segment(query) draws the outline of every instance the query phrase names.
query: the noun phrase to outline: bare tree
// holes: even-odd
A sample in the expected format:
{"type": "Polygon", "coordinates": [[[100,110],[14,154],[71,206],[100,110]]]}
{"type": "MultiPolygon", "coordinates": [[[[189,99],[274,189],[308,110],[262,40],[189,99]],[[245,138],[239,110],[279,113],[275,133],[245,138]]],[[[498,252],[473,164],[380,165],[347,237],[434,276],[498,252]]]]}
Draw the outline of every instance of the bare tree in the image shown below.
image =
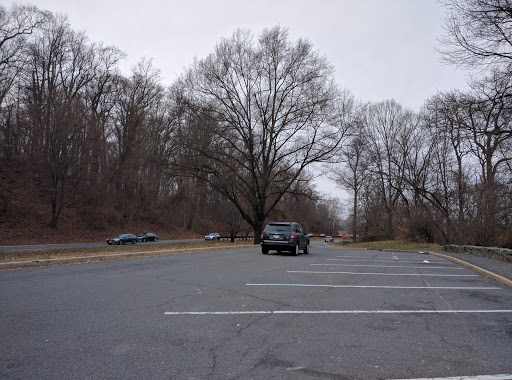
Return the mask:
{"type": "Polygon", "coordinates": [[[399,104],[392,100],[369,105],[364,119],[371,165],[369,168],[373,176],[372,180],[375,181],[375,188],[372,192],[378,195],[380,201],[385,211],[385,216],[382,227],[384,234],[391,238],[395,237],[396,210],[403,195],[405,180],[405,160],[406,156],[400,144],[400,136],[407,136],[409,130],[415,126],[412,112],[405,109],[399,104]]]}
{"type": "Polygon", "coordinates": [[[445,61],[458,66],[472,67],[489,64],[509,67],[512,63],[512,2],[508,0],[439,0],[447,7],[448,15],[445,21],[445,27],[446,35],[440,40],[444,47],[441,52],[445,61]]]}
{"type": "Polygon", "coordinates": [[[36,28],[41,25],[48,16],[48,14],[38,10],[37,8],[30,6],[13,5],[8,11],[4,6],[0,6],[0,106],[2,105],[5,97],[27,61],[28,56],[26,51],[27,41],[27,36],[31,35],[36,28]]]}
{"type": "Polygon", "coordinates": [[[119,61],[125,57],[124,53],[115,47],[111,46],[104,46],[100,44],[94,46],[95,56],[95,62],[93,69],[95,73],[92,79],[86,87],[83,99],[87,107],[90,111],[88,115],[89,120],[88,139],[91,144],[91,165],[89,169],[91,181],[91,196],[94,196],[99,201],[103,200],[105,192],[106,183],[109,178],[109,167],[108,152],[109,122],[112,120],[114,108],[119,97],[119,84],[121,77],[118,67],[119,61]]]}
{"type": "Polygon", "coordinates": [[[43,24],[41,24],[29,47],[29,61],[26,66],[25,75],[25,103],[30,126],[30,132],[28,138],[30,145],[28,150],[34,163],[37,163],[40,175],[44,178],[51,207],[51,226],[56,229],[63,208],[72,205],[73,199],[78,193],[77,189],[89,165],[90,149],[88,135],[90,124],[90,109],[86,99],[88,90],[100,72],[96,46],[90,43],[83,32],[76,32],[72,30],[66,17],[59,15],[49,15],[43,24]]]}
{"type": "Polygon", "coordinates": [[[512,161],[512,152],[507,149],[512,139],[512,73],[492,70],[490,75],[472,84],[474,92],[464,98],[463,105],[467,113],[466,121],[463,126],[470,137],[471,145],[471,152],[477,159],[480,166],[479,207],[478,207],[481,226],[478,230],[479,235],[478,244],[488,245],[494,242],[501,231],[495,226],[500,225],[499,193],[499,188],[502,182],[499,177],[500,170],[506,167],[506,163],[512,161]]]}
{"type": "Polygon", "coordinates": [[[120,197],[121,203],[120,208],[125,216],[134,213],[136,191],[141,183],[141,168],[144,152],[147,147],[139,144],[150,132],[151,117],[157,117],[155,113],[162,105],[164,98],[163,88],[159,83],[159,71],[153,67],[151,61],[142,59],[134,68],[130,78],[121,78],[117,92],[118,98],[113,110],[112,120],[109,137],[113,148],[112,157],[117,161],[113,170],[112,183],[114,187],[114,192],[120,197]]]}
{"type": "Polygon", "coordinates": [[[325,206],[327,213],[327,220],[328,224],[327,233],[331,235],[338,235],[340,231],[339,230],[341,223],[341,218],[343,210],[342,204],[340,199],[336,197],[328,197],[322,201],[321,201],[325,206]]]}
{"type": "Polygon", "coordinates": [[[340,159],[342,164],[333,168],[333,179],[340,187],[352,191],[353,199],[352,233],[355,241],[357,240],[358,230],[358,214],[360,190],[366,181],[369,171],[369,158],[367,148],[367,143],[363,126],[361,124],[358,132],[351,137],[344,146],[340,159]]]}
{"type": "Polygon", "coordinates": [[[310,42],[301,39],[294,43],[289,40],[287,30],[278,27],[268,30],[264,30],[255,44],[249,31],[239,30],[229,39],[222,40],[207,58],[197,61],[181,81],[184,99],[195,117],[196,133],[187,140],[190,152],[189,169],[223,195],[236,206],[242,216],[254,229],[255,243],[259,241],[264,221],[283,196],[302,175],[311,163],[330,160],[340,143],[344,133],[337,118],[339,93],[332,76],[333,70],[327,60],[314,51],[310,42]]]}
{"type": "Polygon", "coordinates": [[[427,101],[423,110],[424,124],[429,131],[430,137],[430,150],[432,155],[426,179],[419,189],[422,196],[441,217],[438,223],[444,242],[462,242],[465,231],[466,207],[468,200],[468,175],[465,163],[465,158],[469,153],[468,139],[461,126],[465,116],[459,101],[460,93],[456,92],[438,94],[427,101]]]}

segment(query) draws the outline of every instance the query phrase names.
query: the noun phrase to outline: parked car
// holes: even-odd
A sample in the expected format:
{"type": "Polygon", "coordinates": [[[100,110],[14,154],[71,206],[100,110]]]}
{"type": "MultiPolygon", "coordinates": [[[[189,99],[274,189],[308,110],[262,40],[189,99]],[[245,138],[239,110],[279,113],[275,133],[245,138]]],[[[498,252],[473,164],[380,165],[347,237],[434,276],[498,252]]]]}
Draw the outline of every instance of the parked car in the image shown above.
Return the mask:
{"type": "Polygon", "coordinates": [[[106,240],[109,245],[116,244],[122,245],[123,244],[131,242],[133,244],[137,243],[137,238],[135,235],[131,234],[120,234],[116,236],[109,238],[106,240]]]}
{"type": "Polygon", "coordinates": [[[261,246],[263,254],[268,254],[269,250],[277,250],[277,252],[287,251],[297,255],[299,254],[299,250],[302,250],[305,254],[309,254],[310,244],[310,239],[299,224],[295,222],[269,222],[265,228],[261,235],[261,246]]]}
{"type": "Polygon", "coordinates": [[[325,238],[325,242],[333,242],[334,240],[332,236],[326,236],[325,238]]]}
{"type": "Polygon", "coordinates": [[[156,242],[158,240],[158,236],[154,233],[148,232],[144,233],[141,233],[137,235],[137,241],[145,242],[150,241],[156,242]]]}
{"type": "Polygon", "coordinates": [[[220,234],[218,233],[211,233],[205,236],[205,240],[220,240],[220,234]]]}

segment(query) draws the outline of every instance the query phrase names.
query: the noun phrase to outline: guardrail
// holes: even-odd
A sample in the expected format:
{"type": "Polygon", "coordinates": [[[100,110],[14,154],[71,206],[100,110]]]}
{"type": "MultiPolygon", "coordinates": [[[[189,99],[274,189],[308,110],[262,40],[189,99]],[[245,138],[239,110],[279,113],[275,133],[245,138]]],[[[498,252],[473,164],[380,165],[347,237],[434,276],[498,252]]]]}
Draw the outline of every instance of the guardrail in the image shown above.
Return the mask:
{"type": "MultiPolygon", "coordinates": [[[[254,236],[235,236],[234,239],[237,240],[250,240],[254,239],[254,236]]],[[[231,236],[221,236],[217,239],[220,240],[230,240],[232,239],[231,236]]]]}
{"type": "MultiPolygon", "coordinates": [[[[326,235],[322,236],[318,235],[313,235],[308,237],[313,238],[320,238],[324,239],[326,236],[330,236],[333,238],[347,240],[351,240],[352,238],[353,237],[349,236],[344,237],[340,235],[326,235]]],[[[254,239],[254,236],[235,236],[234,239],[237,240],[250,240],[254,239]]],[[[231,236],[221,236],[217,239],[220,240],[231,240],[231,236]]]]}

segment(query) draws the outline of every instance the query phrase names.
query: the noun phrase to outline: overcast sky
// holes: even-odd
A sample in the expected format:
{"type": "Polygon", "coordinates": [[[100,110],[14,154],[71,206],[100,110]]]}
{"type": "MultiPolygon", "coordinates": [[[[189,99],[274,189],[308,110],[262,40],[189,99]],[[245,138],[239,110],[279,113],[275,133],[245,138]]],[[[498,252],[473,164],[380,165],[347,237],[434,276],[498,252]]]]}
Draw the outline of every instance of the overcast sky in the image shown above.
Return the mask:
{"type": "MultiPolygon", "coordinates": [[[[152,58],[155,66],[161,70],[163,84],[171,84],[195,58],[206,57],[222,37],[230,37],[237,28],[248,28],[258,35],[263,29],[279,25],[289,29],[290,39],[307,38],[320,53],[325,56],[335,68],[338,85],[351,91],[356,98],[365,101],[378,101],[392,99],[417,112],[425,100],[439,91],[466,88],[466,73],[442,64],[435,49],[439,47],[438,39],[443,32],[442,27],[445,9],[435,0],[173,0],[26,0],[15,2],[35,5],[40,8],[67,15],[74,29],[85,30],[91,41],[117,46],[128,55],[122,66],[123,73],[128,75],[131,68],[143,57],[152,58]]],[[[4,4],[12,4],[13,0],[0,0],[4,4]]],[[[325,183],[320,190],[327,190],[325,183]]]]}

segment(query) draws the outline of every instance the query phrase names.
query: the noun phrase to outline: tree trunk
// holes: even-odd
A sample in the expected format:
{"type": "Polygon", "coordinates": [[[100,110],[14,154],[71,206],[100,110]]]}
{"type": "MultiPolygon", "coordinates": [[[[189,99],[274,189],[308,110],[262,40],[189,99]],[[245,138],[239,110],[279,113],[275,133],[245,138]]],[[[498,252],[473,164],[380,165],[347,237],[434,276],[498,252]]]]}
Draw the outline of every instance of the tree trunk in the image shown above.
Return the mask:
{"type": "Polygon", "coordinates": [[[356,189],[354,192],[353,215],[353,228],[352,226],[353,241],[356,242],[357,240],[357,204],[358,192],[356,189]]]}
{"type": "Polygon", "coordinates": [[[260,244],[261,240],[261,236],[263,229],[263,222],[260,222],[252,225],[254,233],[254,243],[255,245],[260,244]]]}

